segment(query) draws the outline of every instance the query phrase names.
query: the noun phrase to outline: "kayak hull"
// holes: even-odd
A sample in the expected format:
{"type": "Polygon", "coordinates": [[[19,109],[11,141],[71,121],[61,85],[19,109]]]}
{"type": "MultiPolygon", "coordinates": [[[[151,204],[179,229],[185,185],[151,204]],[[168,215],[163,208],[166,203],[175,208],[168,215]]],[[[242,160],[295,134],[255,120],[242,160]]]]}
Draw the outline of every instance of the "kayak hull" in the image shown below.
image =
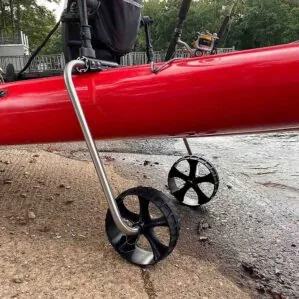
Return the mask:
{"type": "MultiPolygon", "coordinates": [[[[251,133],[299,129],[299,43],[292,44],[204,57],[178,60],[171,63],[157,74],[152,73],[148,65],[121,68],[94,73],[74,75],[74,83],[94,139],[146,138],[208,136],[251,133]]],[[[29,80],[0,85],[0,145],[63,142],[79,141],[84,139],[64,83],[63,76],[29,80]]]]}

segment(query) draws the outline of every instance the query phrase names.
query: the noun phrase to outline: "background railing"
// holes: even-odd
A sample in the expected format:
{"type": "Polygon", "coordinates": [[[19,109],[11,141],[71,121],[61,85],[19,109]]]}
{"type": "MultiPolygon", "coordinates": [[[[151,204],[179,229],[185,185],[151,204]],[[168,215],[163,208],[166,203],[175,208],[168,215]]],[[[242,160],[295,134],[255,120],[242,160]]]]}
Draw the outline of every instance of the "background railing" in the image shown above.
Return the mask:
{"type": "MultiPolygon", "coordinates": [[[[42,55],[38,56],[32,61],[30,66],[26,72],[33,72],[54,71],[58,71],[63,69],[65,65],[65,60],[63,54],[58,54],[56,55],[42,55]]],[[[0,66],[4,71],[9,63],[13,64],[16,71],[17,72],[23,69],[27,62],[30,56],[6,56],[0,57],[0,66]]],[[[121,64],[129,66],[134,65],[141,65],[147,63],[147,58],[145,52],[132,52],[121,58],[121,64]]],[[[164,52],[160,52],[156,51],[158,52],[154,52],[154,62],[160,62],[164,60],[165,54],[164,52]]],[[[218,50],[218,54],[222,53],[226,53],[230,52],[235,51],[235,48],[222,48],[218,50]]],[[[189,57],[190,55],[182,51],[177,51],[176,57],[181,58],[189,57]]]]}
{"type": "MultiPolygon", "coordinates": [[[[146,52],[132,52],[126,55],[127,56],[122,57],[121,62],[122,65],[137,65],[146,64],[147,62],[146,52]]],[[[164,61],[165,54],[166,53],[158,51],[154,52],[154,61],[156,62],[160,62],[164,61]]],[[[185,52],[179,49],[176,53],[175,57],[180,58],[185,58],[190,57],[190,54],[185,52]]],[[[236,51],[235,47],[231,47],[233,48],[219,48],[217,51],[218,54],[231,52],[236,51]]]]}
{"type": "MultiPolygon", "coordinates": [[[[43,55],[35,57],[26,72],[32,72],[53,71],[61,70],[63,69],[65,65],[65,61],[63,53],[58,55],[43,55]]],[[[2,56],[4,57],[0,57],[0,66],[1,66],[4,71],[9,63],[13,64],[16,72],[18,72],[22,70],[28,61],[30,57],[31,56],[2,56]]]]}

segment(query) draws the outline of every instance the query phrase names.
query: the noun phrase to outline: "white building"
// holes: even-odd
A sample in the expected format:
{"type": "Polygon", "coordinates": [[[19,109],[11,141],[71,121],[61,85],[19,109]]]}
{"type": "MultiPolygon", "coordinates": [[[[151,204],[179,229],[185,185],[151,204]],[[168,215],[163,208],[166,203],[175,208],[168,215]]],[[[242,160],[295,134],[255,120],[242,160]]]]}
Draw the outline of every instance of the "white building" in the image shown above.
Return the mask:
{"type": "Polygon", "coordinates": [[[17,59],[17,57],[27,56],[30,54],[29,50],[29,46],[28,37],[21,31],[18,35],[12,38],[8,38],[8,37],[4,35],[0,35],[0,64],[5,70],[6,65],[10,63],[14,65],[15,69],[18,70],[22,69],[24,66],[24,59],[17,59]]]}

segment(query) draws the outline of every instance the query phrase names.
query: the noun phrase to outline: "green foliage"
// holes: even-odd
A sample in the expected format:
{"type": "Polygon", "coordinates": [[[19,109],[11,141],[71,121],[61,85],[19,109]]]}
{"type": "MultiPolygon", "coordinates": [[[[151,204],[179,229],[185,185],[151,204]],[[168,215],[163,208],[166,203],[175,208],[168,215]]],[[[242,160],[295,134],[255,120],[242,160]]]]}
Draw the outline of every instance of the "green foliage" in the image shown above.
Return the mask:
{"type": "MultiPolygon", "coordinates": [[[[239,50],[274,45],[299,40],[299,0],[240,0],[234,8],[227,31],[223,38],[221,46],[229,47],[234,46],[239,50]]],[[[31,49],[34,50],[44,39],[55,24],[55,18],[52,12],[45,7],[37,4],[37,0],[0,0],[0,32],[4,27],[9,35],[21,29],[28,35],[31,49]]],[[[191,44],[197,32],[206,29],[213,33],[218,31],[231,5],[234,0],[193,0],[184,27],[182,39],[191,44]]],[[[155,50],[166,50],[173,33],[174,29],[178,21],[178,16],[181,0],[145,0],[142,14],[153,17],[154,21],[152,28],[153,45],[155,50]]],[[[60,32],[59,28],[44,48],[43,53],[50,54],[61,53],[62,50],[60,32]]],[[[145,42],[144,31],[141,29],[138,36],[135,51],[145,51],[145,42]]],[[[48,0],[48,2],[61,2],[58,0],[48,0]]]]}
{"type": "MultiPolygon", "coordinates": [[[[28,36],[29,44],[31,51],[35,50],[43,41],[49,32],[55,25],[56,22],[55,17],[51,11],[44,6],[38,4],[36,0],[1,0],[0,5],[0,19],[2,34],[12,36],[16,34],[21,30],[28,36]]],[[[60,39],[58,32],[47,43],[42,53],[46,53],[61,52],[60,39]]],[[[59,0],[48,0],[48,2],[59,2],[59,0]]]]}
{"type": "Polygon", "coordinates": [[[246,49],[287,43],[299,38],[298,31],[299,19],[298,15],[296,16],[297,9],[292,1],[272,0],[247,0],[242,17],[241,17],[233,22],[229,42],[234,44],[237,48],[246,49]]]}
{"type": "Polygon", "coordinates": [[[43,50],[42,51],[41,53],[44,54],[61,54],[63,51],[61,35],[61,31],[60,27],[59,27],[54,34],[53,34],[43,50]]]}
{"type": "MultiPolygon", "coordinates": [[[[238,50],[274,45],[299,40],[299,0],[246,0],[237,2],[232,14],[227,31],[221,44],[228,47],[235,46],[238,50]]],[[[192,2],[190,9],[184,28],[182,39],[186,41],[190,44],[194,39],[196,32],[206,29],[213,33],[218,31],[230,7],[234,0],[199,0],[192,2]]],[[[143,15],[151,16],[154,20],[152,31],[154,50],[165,50],[167,47],[178,19],[178,14],[181,1],[177,0],[149,0],[144,3],[143,15]]],[[[141,31],[138,37],[136,50],[145,50],[145,44],[144,33],[141,31]]]]}

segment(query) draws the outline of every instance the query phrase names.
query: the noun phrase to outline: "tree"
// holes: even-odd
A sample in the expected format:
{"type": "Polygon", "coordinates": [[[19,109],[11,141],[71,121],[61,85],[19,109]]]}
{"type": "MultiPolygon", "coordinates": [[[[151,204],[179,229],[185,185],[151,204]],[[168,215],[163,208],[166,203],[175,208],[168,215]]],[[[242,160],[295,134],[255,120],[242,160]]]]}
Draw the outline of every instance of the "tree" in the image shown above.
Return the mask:
{"type": "MultiPolygon", "coordinates": [[[[240,50],[286,43],[299,39],[299,0],[246,0],[244,1],[239,1],[234,10],[233,16],[230,22],[227,36],[225,37],[223,46],[235,46],[240,50]]],[[[200,0],[192,2],[190,9],[184,28],[182,39],[191,43],[197,31],[206,29],[212,32],[218,32],[219,29],[228,9],[234,0],[200,0]]],[[[155,22],[152,29],[153,44],[155,50],[165,50],[167,47],[172,35],[176,24],[181,1],[179,0],[149,0],[144,2],[144,6],[143,15],[148,15],[154,18],[155,22]]],[[[137,42],[137,50],[145,50],[145,45],[144,34],[140,32],[137,42]]]]}
{"type": "MultiPolygon", "coordinates": [[[[233,16],[229,24],[229,29],[223,41],[222,46],[230,47],[233,46],[240,50],[286,43],[299,39],[299,0],[240,0],[234,10],[233,16]]],[[[7,33],[12,34],[17,31],[22,30],[28,35],[31,49],[32,51],[41,43],[48,33],[55,26],[55,19],[53,14],[45,7],[37,4],[37,0],[0,0],[0,24],[1,28],[5,28],[7,33]]],[[[206,29],[212,32],[218,32],[219,29],[228,9],[234,0],[194,0],[191,5],[189,13],[184,27],[182,39],[190,44],[194,39],[196,32],[206,29]]],[[[152,28],[152,34],[154,50],[166,50],[171,39],[177,21],[181,0],[145,0],[142,14],[152,17],[154,21],[152,28]]],[[[45,47],[43,53],[55,54],[62,51],[60,33],[59,29],[51,38],[45,47]]],[[[135,51],[144,51],[146,46],[143,29],[138,34],[135,51]]],[[[59,2],[59,0],[48,0],[48,2],[59,2]]]]}
{"type": "MultiPolygon", "coordinates": [[[[49,32],[54,26],[56,22],[55,17],[51,11],[44,6],[38,4],[36,0],[1,0],[0,5],[0,16],[2,32],[2,35],[13,36],[18,35],[21,29],[28,37],[29,41],[30,49],[33,50],[40,45],[49,32]]],[[[52,38],[45,47],[52,48],[54,47],[52,38]]],[[[48,2],[59,2],[59,0],[48,0],[48,2]]],[[[53,39],[57,44],[57,37],[53,39]]],[[[47,49],[45,48],[45,52],[47,49]]]]}
{"type": "Polygon", "coordinates": [[[297,27],[299,23],[299,17],[296,18],[296,10],[299,5],[297,1],[289,0],[247,0],[242,12],[236,17],[232,23],[232,28],[228,39],[228,43],[233,44],[239,49],[246,49],[262,47],[287,43],[299,38],[297,27]]]}

